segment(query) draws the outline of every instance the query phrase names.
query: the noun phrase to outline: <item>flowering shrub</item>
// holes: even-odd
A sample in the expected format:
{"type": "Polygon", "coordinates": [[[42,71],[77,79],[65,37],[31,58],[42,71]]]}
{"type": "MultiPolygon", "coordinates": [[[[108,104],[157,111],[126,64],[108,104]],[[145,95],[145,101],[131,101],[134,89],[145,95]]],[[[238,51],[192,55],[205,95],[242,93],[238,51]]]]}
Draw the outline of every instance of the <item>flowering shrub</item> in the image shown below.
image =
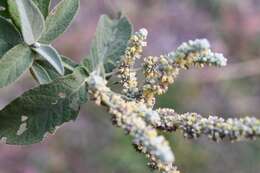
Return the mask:
{"type": "Polygon", "coordinates": [[[166,173],[175,173],[179,172],[174,164],[175,158],[167,140],[158,131],[164,131],[173,132],[180,129],[186,138],[197,138],[204,135],[217,142],[222,140],[237,141],[245,139],[253,139],[260,135],[260,121],[255,118],[230,119],[226,120],[215,116],[204,117],[195,113],[178,114],[172,109],[162,108],[155,110],[154,105],[156,101],[156,96],[167,92],[169,85],[173,84],[180,71],[195,67],[201,68],[205,66],[212,66],[221,67],[226,65],[227,61],[222,54],[212,52],[209,42],[205,39],[198,39],[184,43],[174,51],[160,56],[154,56],[142,57],[143,48],[147,45],[146,40],[149,33],[145,28],[133,33],[131,25],[127,18],[121,15],[114,19],[104,15],[99,20],[95,37],[92,43],[89,55],[79,64],[60,54],[51,45],[52,41],[62,34],[72,21],[79,7],[79,0],[63,0],[53,9],[49,11],[50,0],[1,0],[0,5],[0,88],[6,87],[19,79],[24,72],[29,70],[39,86],[28,91],[13,101],[0,111],[0,139],[2,143],[13,145],[27,145],[40,142],[51,133],[52,134],[64,123],[75,120],[81,108],[88,100],[93,101],[99,106],[105,107],[112,116],[112,124],[124,130],[126,134],[131,136],[136,150],[146,155],[148,159],[148,164],[151,168],[166,173]],[[112,76],[116,77],[122,88],[121,93],[117,93],[106,85],[112,76]],[[136,77],[138,72],[142,72],[143,78],[136,77]],[[142,61],[138,66],[136,60],[142,61]]]}

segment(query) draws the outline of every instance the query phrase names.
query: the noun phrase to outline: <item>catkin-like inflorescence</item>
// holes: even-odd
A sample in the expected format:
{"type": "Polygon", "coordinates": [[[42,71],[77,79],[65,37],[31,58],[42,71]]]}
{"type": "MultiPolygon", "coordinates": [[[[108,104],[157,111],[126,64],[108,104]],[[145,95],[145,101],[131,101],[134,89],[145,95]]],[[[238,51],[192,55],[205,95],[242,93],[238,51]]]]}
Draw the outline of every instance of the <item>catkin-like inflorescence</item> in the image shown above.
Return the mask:
{"type": "Polygon", "coordinates": [[[155,96],[163,94],[168,90],[169,85],[173,83],[179,73],[180,69],[187,69],[192,66],[198,67],[202,67],[205,65],[221,67],[226,65],[227,61],[222,54],[214,53],[210,50],[210,46],[209,42],[205,39],[198,39],[194,41],[189,41],[188,43],[184,43],[174,52],[172,52],[167,55],[161,55],[160,57],[156,57],[150,56],[144,59],[143,67],[145,79],[145,83],[140,91],[141,99],[144,100],[147,105],[152,107],[155,102],[155,96]]]}
{"type": "Polygon", "coordinates": [[[99,105],[101,104],[107,107],[112,115],[113,123],[117,126],[125,130],[125,132],[133,137],[133,143],[138,150],[146,154],[150,161],[152,167],[162,171],[166,173],[178,173],[177,168],[173,165],[174,161],[174,156],[168,143],[163,136],[159,135],[154,127],[149,124],[157,123],[160,119],[159,114],[155,111],[148,108],[143,103],[139,103],[132,101],[128,101],[124,100],[121,96],[111,91],[106,85],[106,81],[100,77],[96,75],[92,74],[87,82],[89,86],[89,91],[92,98],[99,105]]]}
{"type": "Polygon", "coordinates": [[[121,63],[119,67],[118,74],[118,76],[123,86],[123,93],[127,95],[129,97],[134,98],[138,92],[138,82],[136,77],[136,73],[134,69],[135,60],[140,58],[143,51],[143,47],[147,46],[146,39],[148,34],[147,30],[143,28],[137,32],[133,35],[132,35],[130,39],[121,63]]]}
{"type": "Polygon", "coordinates": [[[253,117],[237,118],[232,119],[232,118],[225,120],[222,118],[214,116],[210,116],[206,118],[196,113],[191,113],[179,114],[175,113],[173,109],[158,109],[157,111],[161,118],[160,122],[158,121],[153,125],[162,130],[173,131],[179,129],[183,132],[185,137],[192,138],[197,138],[202,135],[207,135],[211,139],[218,142],[223,140],[238,141],[246,139],[253,139],[260,136],[260,120],[253,117]]]}

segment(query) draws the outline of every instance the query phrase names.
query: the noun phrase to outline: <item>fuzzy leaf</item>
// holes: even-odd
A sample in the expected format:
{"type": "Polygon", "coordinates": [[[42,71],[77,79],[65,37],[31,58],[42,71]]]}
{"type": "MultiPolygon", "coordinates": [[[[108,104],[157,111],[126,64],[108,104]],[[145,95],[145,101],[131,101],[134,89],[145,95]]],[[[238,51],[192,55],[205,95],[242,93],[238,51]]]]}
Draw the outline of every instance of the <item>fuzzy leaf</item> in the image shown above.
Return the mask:
{"type": "Polygon", "coordinates": [[[20,43],[22,40],[19,33],[11,23],[5,19],[1,17],[0,18],[0,58],[10,49],[14,46],[20,43]]]}
{"type": "Polygon", "coordinates": [[[126,17],[121,17],[118,19],[111,20],[108,16],[104,15],[100,18],[98,25],[94,41],[93,42],[91,48],[90,56],[90,60],[93,65],[93,69],[97,69],[96,68],[101,65],[105,65],[104,66],[106,72],[111,72],[116,66],[118,61],[120,61],[122,56],[124,53],[127,46],[128,41],[130,38],[132,31],[132,27],[126,17]]]}
{"type": "Polygon", "coordinates": [[[17,27],[18,28],[20,29],[21,28],[20,17],[19,19],[19,14],[15,0],[7,0],[8,6],[8,10],[10,15],[13,22],[17,27]]]}
{"type": "Polygon", "coordinates": [[[21,44],[18,45],[8,51],[0,60],[0,88],[4,87],[10,84],[16,80],[32,65],[33,59],[31,55],[32,54],[31,50],[28,46],[21,44]]]}
{"type": "MultiPolygon", "coordinates": [[[[35,59],[39,59],[33,63],[40,65],[44,70],[45,71],[38,71],[38,73],[42,73],[37,75],[40,75],[47,76],[51,79],[48,81],[47,80],[43,82],[39,81],[42,79],[38,79],[36,75],[34,73],[33,75],[36,80],[41,84],[49,83],[54,80],[63,76],[61,75],[46,61],[40,60],[41,59],[43,59],[40,55],[36,55],[35,59]]],[[[71,74],[78,65],[69,58],[62,56],[61,56],[63,64],[64,64],[65,71],[65,75],[71,74]]]]}
{"type": "Polygon", "coordinates": [[[53,10],[49,15],[46,20],[46,27],[45,31],[42,36],[40,40],[41,43],[49,44],[50,43],[63,33],[65,32],[65,31],[71,23],[79,8],[79,0],[62,0],[53,10]]]}
{"type": "Polygon", "coordinates": [[[76,119],[80,109],[80,106],[87,101],[87,94],[85,85],[85,81],[87,74],[83,68],[77,68],[73,74],[58,79],[49,84],[43,85],[28,91],[5,107],[0,113],[0,139],[8,144],[17,145],[25,145],[39,142],[49,133],[53,133],[62,124],[76,119]]]}
{"type": "Polygon", "coordinates": [[[79,65],[70,58],[65,56],[61,56],[62,58],[63,64],[66,70],[70,71],[74,71],[72,70],[78,66],[79,65]]]}
{"type": "Polygon", "coordinates": [[[47,17],[49,13],[49,9],[51,1],[52,0],[33,0],[33,1],[37,6],[41,12],[45,19],[47,17]]]}
{"type": "MultiPolygon", "coordinates": [[[[33,73],[34,77],[40,84],[44,84],[49,83],[54,80],[58,78],[62,77],[48,62],[39,60],[37,62],[36,60],[34,64],[36,64],[42,68],[43,68],[43,70],[39,70],[38,69],[37,74],[33,73]],[[44,77],[44,79],[41,78],[44,77]]],[[[62,56],[62,60],[65,68],[65,75],[71,74],[78,65],[69,58],[62,56]]],[[[37,57],[35,58],[37,59],[41,59],[43,58],[37,57]]]]}
{"type": "Polygon", "coordinates": [[[41,36],[45,27],[44,19],[40,11],[36,5],[30,0],[15,0],[18,11],[19,17],[21,24],[21,28],[24,40],[28,45],[32,45],[32,44],[36,43],[41,36]]]}
{"type": "Polygon", "coordinates": [[[46,84],[51,82],[52,81],[48,73],[39,63],[35,62],[34,62],[33,66],[31,68],[31,72],[36,80],[37,80],[39,84],[46,84]]]}
{"type": "Polygon", "coordinates": [[[94,69],[93,70],[93,65],[91,61],[91,57],[89,56],[87,56],[87,57],[83,59],[83,64],[89,73],[91,73],[94,69]]]}
{"type": "Polygon", "coordinates": [[[62,61],[62,60],[59,54],[52,46],[48,45],[39,44],[41,45],[38,47],[32,48],[40,55],[54,67],[57,71],[58,72],[62,75],[64,74],[64,67],[62,61]]]}

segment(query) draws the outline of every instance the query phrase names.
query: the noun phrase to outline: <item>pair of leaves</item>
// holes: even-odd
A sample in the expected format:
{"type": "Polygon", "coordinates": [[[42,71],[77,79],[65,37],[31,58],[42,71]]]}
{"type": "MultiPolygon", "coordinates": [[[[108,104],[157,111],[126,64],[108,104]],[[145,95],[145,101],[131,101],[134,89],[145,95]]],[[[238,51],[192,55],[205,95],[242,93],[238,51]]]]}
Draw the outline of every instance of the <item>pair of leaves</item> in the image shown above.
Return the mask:
{"type": "MultiPolygon", "coordinates": [[[[36,45],[39,40],[41,37],[45,29],[45,23],[44,18],[41,12],[37,6],[30,0],[16,0],[16,4],[21,24],[21,28],[24,40],[26,44],[31,45],[36,45]]],[[[63,67],[61,58],[57,51],[52,47],[48,45],[44,45],[40,44],[38,46],[34,47],[34,51],[36,52],[48,61],[60,74],[64,74],[64,67],[63,67]]]]}
{"type": "MultiPolygon", "coordinates": [[[[72,21],[76,14],[79,8],[79,0],[74,0],[66,1],[68,0],[63,0],[49,13],[50,0],[15,0],[16,2],[14,5],[13,0],[8,0],[11,1],[9,6],[13,6],[13,12],[18,11],[20,24],[19,25],[21,28],[25,42],[29,45],[31,45],[39,41],[40,43],[49,44],[53,41],[63,33],[64,33],[72,21]],[[46,18],[46,21],[43,19],[46,18]]],[[[13,17],[16,18],[18,17],[13,17]]]]}
{"type": "Polygon", "coordinates": [[[85,81],[88,75],[83,67],[77,67],[73,73],[62,78],[57,79],[50,84],[42,85],[34,89],[28,91],[5,107],[0,113],[0,139],[4,140],[7,144],[22,145],[37,143],[41,141],[47,133],[53,133],[57,127],[68,121],[75,120],[79,112],[80,106],[81,105],[86,102],[87,95],[86,90],[85,81]]]}
{"type": "Polygon", "coordinates": [[[121,59],[124,54],[127,47],[128,41],[132,33],[132,27],[130,23],[125,16],[118,19],[112,19],[105,15],[103,15],[100,19],[98,24],[96,33],[94,41],[92,42],[90,54],[84,61],[83,64],[91,71],[98,68],[104,68],[106,73],[112,72],[113,70],[118,64],[117,64],[121,59]]]}
{"type": "Polygon", "coordinates": [[[40,86],[25,93],[20,97],[13,101],[0,112],[0,140],[10,144],[31,144],[41,141],[45,134],[53,132],[57,127],[65,122],[75,119],[79,112],[80,105],[86,102],[87,95],[85,83],[87,74],[85,68],[79,67],[68,59],[64,58],[63,62],[69,70],[68,74],[75,68],[77,69],[71,74],[62,78],[57,72],[60,67],[63,66],[62,61],[56,62],[54,57],[58,55],[55,49],[48,45],[52,41],[65,31],[75,15],[79,4],[78,0],[62,1],[49,16],[49,0],[8,0],[9,6],[9,10],[12,11],[12,20],[15,21],[17,27],[21,29],[25,43],[23,43],[19,34],[10,23],[6,24],[6,20],[0,20],[0,49],[2,54],[0,61],[0,87],[6,86],[17,79],[31,66],[38,79],[41,79],[40,83],[49,83],[40,86]],[[42,22],[42,18],[46,18],[47,27],[45,28],[42,22]],[[42,75],[40,75],[46,72],[48,77],[42,75]],[[42,44],[36,43],[41,40],[42,44]],[[43,58],[48,59],[45,62],[43,58]],[[1,23],[4,23],[2,28],[1,23]]]}
{"type": "Polygon", "coordinates": [[[33,49],[39,54],[34,53],[31,48],[24,44],[18,44],[18,45],[9,50],[0,60],[0,88],[4,87],[12,83],[16,80],[26,71],[32,66],[33,62],[36,58],[36,56],[37,56],[41,58],[44,56],[48,61],[55,69],[57,71],[61,74],[64,74],[64,71],[60,71],[60,68],[64,70],[61,58],[57,56],[58,54],[55,50],[55,49],[50,46],[42,46],[42,45],[38,48],[33,49]]]}
{"type": "MultiPolygon", "coordinates": [[[[64,68],[61,57],[57,51],[52,47],[49,44],[66,30],[66,29],[70,24],[76,13],[79,7],[79,0],[69,0],[71,1],[64,0],[59,3],[53,10],[49,15],[49,10],[50,0],[8,0],[8,7],[11,15],[14,22],[21,30],[23,37],[25,43],[35,52],[48,62],[62,75],[64,74],[64,68]],[[46,23],[44,20],[46,17],[46,23]]],[[[18,52],[14,54],[14,51],[19,49],[13,49],[12,51],[9,49],[22,42],[21,41],[20,35],[12,25],[6,21],[2,22],[2,17],[0,23],[0,58],[6,53],[5,61],[0,60],[0,66],[5,66],[7,57],[13,54],[21,55],[18,52]],[[14,42],[14,38],[19,41],[14,42]],[[7,52],[9,50],[12,52],[7,52]]],[[[0,87],[4,87],[14,81],[20,77],[21,73],[15,73],[18,71],[22,70],[22,69],[26,71],[29,67],[19,69],[9,66],[8,72],[9,71],[17,74],[12,76],[16,76],[17,78],[13,78],[0,83],[1,83],[0,87]]],[[[18,58],[12,58],[14,65],[18,62],[18,58]]],[[[6,1],[1,1],[5,6],[7,5],[6,1]]],[[[40,69],[41,68],[36,68],[35,71],[40,69]]],[[[34,54],[31,54],[33,58],[34,54]]],[[[1,74],[2,72],[1,68],[0,70],[1,74]]]]}

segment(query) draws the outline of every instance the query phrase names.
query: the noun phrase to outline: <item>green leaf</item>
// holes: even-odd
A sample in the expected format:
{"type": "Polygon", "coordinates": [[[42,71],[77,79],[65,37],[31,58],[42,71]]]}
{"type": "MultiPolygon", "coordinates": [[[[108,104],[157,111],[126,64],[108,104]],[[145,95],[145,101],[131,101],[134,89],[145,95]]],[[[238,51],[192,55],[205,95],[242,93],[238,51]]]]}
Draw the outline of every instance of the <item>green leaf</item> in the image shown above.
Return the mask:
{"type": "Polygon", "coordinates": [[[52,80],[49,75],[47,71],[38,63],[36,62],[34,62],[33,66],[31,68],[31,72],[36,80],[37,80],[39,84],[46,84],[51,82],[52,80]]]}
{"type": "Polygon", "coordinates": [[[3,7],[7,7],[7,0],[1,0],[0,2],[0,6],[3,7]]]}
{"type": "Polygon", "coordinates": [[[11,23],[5,19],[1,17],[0,18],[0,58],[10,49],[14,46],[20,43],[21,43],[22,40],[19,33],[11,23]]]}
{"type": "Polygon", "coordinates": [[[40,42],[47,44],[51,43],[54,40],[63,33],[65,32],[68,27],[71,23],[79,8],[79,0],[62,0],[54,9],[49,15],[46,20],[46,27],[45,31],[42,36],[40,40],[40,42]]]}
{"type": "Polygon", "coordinates": [[[121,17],[118,19],[111,20],[108,16],[104,15],[100,18],[97,28],[96,35],[91,47],[90,58],[93,65],[92,68],[95,69],[100,65],[104,65],[104,67],[107,73],[111,72],[116,66],[118,61],[120,61],[124,53],[126,48],[132,32],[132,28],[130,23],[129,22],[126,17],[121,17]]]}
{"type": "Polygon", "coordinates": [[[16,80],[32,65],[33,59],[31,55],[32,54],[31,49],[27,46],[23,44],[20,44],[16,46],[8,51],[0,60],[0,88],[4,87],[10,84],[16,80]]]}
{"type": "Polygon", "coordinates": [[[32,45],[32,44],[36,43],[41,36],[45,27],[44,19],[40,11],[36,5],[30,0],[15,0],[16,3],[21,24],[21,27],[24,40],[28,45],[32,45]]]}
{"type": "Polygon", "coordinates": [[[76,119],[80,109],[80,106],[87,101],[87,95],[85,83],[85,80],[87,76],[86,71],[82,67],[78,67],[73,74],[58,79],[49,84],[43,85],[28,91],[5,107],[0,113],[0,139],[8,144],[15,145],[26,145],[40,142],[49,133],[53,133],[62,124],[76,119]]]}
{"type": "Polygon", "coordinates": [[[33,0],[33,1],[37,6],[41,12],[45,19],[47,17],[49,13],[49,9],[51,1],[52,0],[33,0]]]}
{"type": "Polygon", "coordinates": [[[0,16],[8,18],[6,17],[9,17],[8,7],[7,4],[7,0],[1,0],[0,3],[0,16]]]}
{"type": "MultiPolygon", "coordinates": [[[[35,58],[35,59],[40,59],[36,61],[34,62],[36,63],[44,69],[44,71],[39,71],[37,72],[42,74],[37,74],[41,76],[38,76],[38,77],[43,76],[48,76],[50,79],[50,81],[41,82],[40,80],[41,80],[40,78],[38,79],[36,75],[34,74],[33,74],[37,81],[41,84],[48,83],[58,78],[62,77],[47,61],[45,61],[39,60],[44,58],[39,57],[41,56],[39,55],[37,55],[35,58]]],[[[62,61],[64,65],[65,69],[65,75],[71,74],[78,65],[69,58],[62,56],[62,61]]],[[[46,77],[45,78],[46,80],[46,77]]]]}
{"type": "Polygon", "coordinates": [[[62,61],[62,60],[59,54],[53,47],[49,45],[39,44],[39,46],[33,48],[33,50],[34,50],[40,55],[54,67],[57,71],[58,72],[62,75],[64,74],[64,67],[62,61]]]}
{"type": "Polygon", "coordinates": [[[20,29],[21,28],[20,17],[19,19],[19,14],[15,0],[7,0],[8,6],[8,10],[10,15],[13,22],[17,27],[18,28],[20,29]]]}
{"type": "Polygon", "coordinates": [[[62,56],[62,61],[64,66],[67,71],[72,71],[79,65],[77,63],[72,60],[72,59],[65,56],[62,56]]]}
{"type": "Polygon", "coordinates": [[[83,59],[83,64],[89,73],[92,73],[90,72],[94,71],[93,66],[91,65],[93,65],[91,61],[91,57],[89,56],[88,56],[87,57],[83,59]]]}

